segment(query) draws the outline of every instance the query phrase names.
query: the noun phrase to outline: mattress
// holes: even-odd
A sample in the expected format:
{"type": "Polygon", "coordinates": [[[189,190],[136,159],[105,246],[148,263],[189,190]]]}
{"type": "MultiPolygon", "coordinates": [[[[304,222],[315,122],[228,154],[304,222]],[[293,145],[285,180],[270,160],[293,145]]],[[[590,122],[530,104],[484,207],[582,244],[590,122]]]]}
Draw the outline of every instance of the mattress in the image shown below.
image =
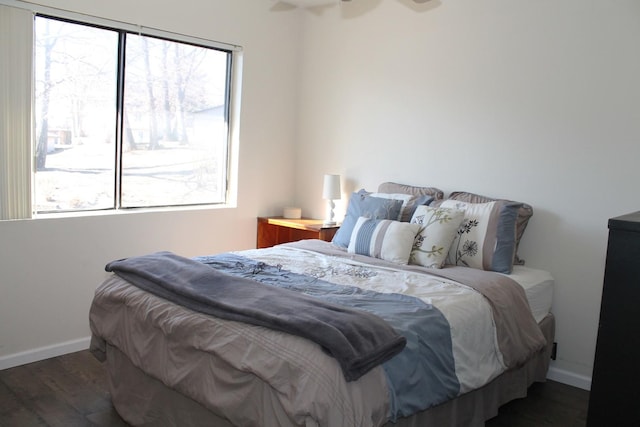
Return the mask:
{"type": "Polygon", "coordinates": [[[526,297],[536,322],[540,322],[545,316],[551,312],[553,293],[553,289],[555,281],[551,274],[547,271],[521,266],[514,266],[513,272],[507,276],[514,280],[524,288],[526,297]]]}

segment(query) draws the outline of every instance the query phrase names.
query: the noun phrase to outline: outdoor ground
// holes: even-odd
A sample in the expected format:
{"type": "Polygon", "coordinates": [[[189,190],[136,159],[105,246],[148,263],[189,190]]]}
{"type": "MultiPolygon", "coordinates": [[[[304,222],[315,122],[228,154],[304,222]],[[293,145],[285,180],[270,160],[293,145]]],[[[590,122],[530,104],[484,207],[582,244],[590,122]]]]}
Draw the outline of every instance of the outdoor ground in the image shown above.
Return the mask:
{"type": "MultiPolygon", "coordinates": [[[[150,150],[146,147],[125,152],[123,156],[122,206],[127,207],[140,207],[220,202],[224,196],[217,173],[217,168],[211,153],[199,148],[191,148],[174,143],[163,142],[160,149],[150,150]]],[[[114,171],[115,167],[114,144],[93,142],[61,148],[47,155],[46,168],[35,174],[36,209],[40,212],[46,211],[106,209],[114,207],[114,171]]]]}

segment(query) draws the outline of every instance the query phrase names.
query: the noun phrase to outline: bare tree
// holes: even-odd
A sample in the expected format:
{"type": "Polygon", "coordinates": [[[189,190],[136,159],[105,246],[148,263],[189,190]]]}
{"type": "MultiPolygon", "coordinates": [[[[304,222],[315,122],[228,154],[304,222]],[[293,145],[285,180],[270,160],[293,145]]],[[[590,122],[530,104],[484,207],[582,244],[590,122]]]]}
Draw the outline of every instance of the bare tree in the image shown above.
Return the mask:
{"type": "Polygon", "coordinates": [[[161,79],[162,83],[164,102],[163,101],[164,121],[164,139],[169,140],[175,140],[175,134],[174,129],[172,126],[172,98],[170,92],[170,78],[173,77],[168,64],[168,57],[169,43],[163,41],[162,46],[162,66],[164,78],[161,79]]]}
{"type": "Polygon", "coordinates": [[[154,149],[160,148],[159,141],[157,117],[156,98],[155,100],[154,89],[153,75],[150,60],[149,45],[147,36],[141,38],[143,45],[143,54],[146,71],[146,84],[148,100],[150,127],[150,140],[149,149],[153,150],[154,149]]]}
{"type": "Polygon", "coordinates": [[[40,117],[41,120],[40,131],[36,146],[36,170],[40,171],[46,169],[46,163],[48,144],[49,123],[48,123],[50,99],[51,89],[53,85],[51,78],[52,53],[58,38],[50,33],[50,20],[45,20],[45,30],[43,40],[43,65],[44,69],[43,84],[44,86],[41,98],[42,99],[40,117]]]}
{"type": "Polygon", "coordinates": [[[195,94],[199,91],[202,81],[198,81],[197,76],[197,71],[204,60],[205,56],[205,50],[194,48],[190,46],[174,43],[174,56],[175,68],[180,71],[175,75],[176,99],[176,121],[182,127],[178,130],[180,137],[180,141],[184,144],[188,144],[188,136],[186,128],[186,112],[191,111],[195,108],[201,108],[207,105],[204,103],[197,106],[189,104],[189,99],[187,91],[190,87],[195,94]]]}

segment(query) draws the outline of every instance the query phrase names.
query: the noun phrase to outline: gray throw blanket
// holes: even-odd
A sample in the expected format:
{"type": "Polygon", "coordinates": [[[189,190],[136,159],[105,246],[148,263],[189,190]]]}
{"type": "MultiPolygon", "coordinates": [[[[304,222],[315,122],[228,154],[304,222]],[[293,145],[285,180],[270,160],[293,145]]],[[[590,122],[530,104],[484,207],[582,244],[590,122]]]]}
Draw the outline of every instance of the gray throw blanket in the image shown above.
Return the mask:
{"type": "Polygon", "coordinates": [[[143,256],[114,261],[108,264],[105,269],[118,275],[140,288],[161,297],[196,311],[222,318],[266,327],[306,338],[315,342],[338,361],[347,381],[356,380],[374,367],[390,359],[403,350],[407,341],[382,319],[370,313],[323,301],[294,291],[261,284],[253,280],[229,275],[215,270],[197,261],[167,252],[159,252],[143,256]]]}

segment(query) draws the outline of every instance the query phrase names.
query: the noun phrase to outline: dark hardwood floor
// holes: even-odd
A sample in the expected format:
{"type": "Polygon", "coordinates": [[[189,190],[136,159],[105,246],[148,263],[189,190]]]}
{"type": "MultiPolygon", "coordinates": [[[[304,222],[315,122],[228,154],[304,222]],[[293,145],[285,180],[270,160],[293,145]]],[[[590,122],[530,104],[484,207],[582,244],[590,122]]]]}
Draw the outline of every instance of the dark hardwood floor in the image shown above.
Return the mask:
{"type": "MultiPolygon", "coordinates": [[[[126,426],[111,404],[105,373],[101,364],[87,350],[0,371],[0,427],[55,426],[126,426]]],[[[569,427],[580,427],[585,426],[589,392],[555,382],[533,384],[527,398],[514,401],[502,407],[498,416],[488,421],[485,427],[537,427],[546,426],[569,427]]]]}
{"type": "Polygon", "coordinates": [[[0,371],[0,427],[46,426],[126,426],[111,404],[105,372],[102,365],[87,350],[0,371]]]}
{"type": "Polygon", "coordinates": [[[486,422],[485,427],[585,427],[588,407],[589,392],[584,390],[553,381],[548,381],[544,383],[535,383],[529,388],[527,398],[514,400],[501,407],[498,416],[486,422]]]}

